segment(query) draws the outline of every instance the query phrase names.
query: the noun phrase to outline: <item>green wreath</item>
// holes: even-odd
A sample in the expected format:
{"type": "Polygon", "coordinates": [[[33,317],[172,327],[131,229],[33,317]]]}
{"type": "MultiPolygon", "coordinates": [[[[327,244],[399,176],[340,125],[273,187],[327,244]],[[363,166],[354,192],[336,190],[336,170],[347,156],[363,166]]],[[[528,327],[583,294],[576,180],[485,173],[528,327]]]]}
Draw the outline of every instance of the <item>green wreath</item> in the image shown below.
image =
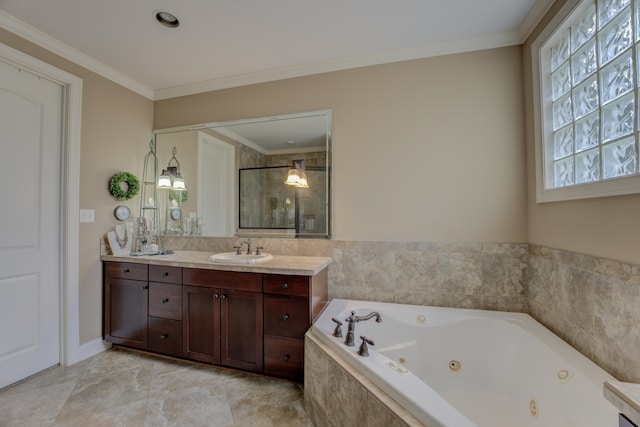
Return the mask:
{"type": "Polygon", "coordinates": [[[186,189],[178,191],[174,190],[169,190],[169,200],[173,200],[178,201],[181,203],[179,204],[184,204],[188,199],[188,190],[186,189]]]}
{"type": "Polygon", "coordinates": [[[128,200],[137,195],[140,189],[140,184],[138,178],[134,175],[128,172],[121,172],[112,176],[109,185],[109,190],[112,196],[121,201],[128,200]],[[124,189],[122,183],[127,184],[124,189]]]}

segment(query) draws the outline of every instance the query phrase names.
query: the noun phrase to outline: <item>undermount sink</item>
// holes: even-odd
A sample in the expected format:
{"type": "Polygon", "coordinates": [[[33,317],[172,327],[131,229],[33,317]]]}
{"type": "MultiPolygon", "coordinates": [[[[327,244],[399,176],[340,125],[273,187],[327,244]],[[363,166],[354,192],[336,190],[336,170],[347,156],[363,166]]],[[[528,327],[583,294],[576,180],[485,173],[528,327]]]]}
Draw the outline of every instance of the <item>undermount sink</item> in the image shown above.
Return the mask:
{"type": "Polygon", "coordinates": [[[243,253],[239,254],[236,252],[228,252],[224,253],[218,253],[213,255],[209,257],[208,261],[211,262],[229,263],[238,264],[249,264],[265,262],[274,259],[272,255],[267,253],[257,254],[245,254],[243,253]]]}

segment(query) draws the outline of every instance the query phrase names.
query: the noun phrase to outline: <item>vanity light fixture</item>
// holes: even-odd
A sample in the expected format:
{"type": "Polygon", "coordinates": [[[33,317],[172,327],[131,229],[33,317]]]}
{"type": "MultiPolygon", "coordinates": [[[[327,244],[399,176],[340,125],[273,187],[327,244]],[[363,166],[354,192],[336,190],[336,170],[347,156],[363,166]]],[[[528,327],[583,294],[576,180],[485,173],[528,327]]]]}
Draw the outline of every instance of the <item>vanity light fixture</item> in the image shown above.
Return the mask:
{"type": "Polygon", "coordinates": [[[181,191],[186,190],[185,182],[180,173],[180,166],[179,162],[176,157],[177,151],[176,147],[173,147],[172,154],[173,155],[168,164],[167,168],[163,170],[158,180],[157,189],[171,189],[177,191],[181,191]],[[171,164],[175,161],[175,165],[171,164]]]}
{"type": "Polygon", "coordinates": [[[292,167],[293,168],[289,169],[286,181],[283,183],[290,185],[300,188],[309,188],[306,174],[305,169],[305,159],[297,159],[293,161],[292,167]]]}
{"type": "Polygon", "coordinates": [[[169,12],[163,11],[155,11],[154,14],[155,20],[162,25],[171,28],[176,28],[181,24],[176,16],[169,12]]]}
{"type": "Polygon", "coordinates": [[[163,170],[162,173],[158,179],[158,183],[157,188],[160,189],[170,189],[172,188],[171,179],[166,170],[163,170]]]}

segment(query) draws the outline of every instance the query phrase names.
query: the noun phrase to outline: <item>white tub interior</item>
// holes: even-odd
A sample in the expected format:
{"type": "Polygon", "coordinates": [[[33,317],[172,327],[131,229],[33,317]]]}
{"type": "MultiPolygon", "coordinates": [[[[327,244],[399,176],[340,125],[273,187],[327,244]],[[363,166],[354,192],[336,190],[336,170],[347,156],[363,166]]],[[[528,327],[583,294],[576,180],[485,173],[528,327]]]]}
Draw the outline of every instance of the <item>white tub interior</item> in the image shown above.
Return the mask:
{"type": "Polygon", "coordinates": [[[450,426],[507,427],[532,426],[617,427],[617,413],[614,407],[603,398],[602,383],[613,378],[600,368],[526,314],[443,308],[343,300],[332,301],[308,332],[339,351],[350,365],[364,373],[373,382],[425,424],[432,426],[450,426]],[[352,310],[361,316],[377,310],[384,320],[377,324],[373,319],[355,324],[356,346],[346,347],[341,339],[331,336],[335,326],[332,316],[342,321],[343,335],[347,332],[346,318],[352,310]],[[375,345],[369,347],[370,357],[361,357],[356,354],[362,335],[374,340],[375,345]]]}

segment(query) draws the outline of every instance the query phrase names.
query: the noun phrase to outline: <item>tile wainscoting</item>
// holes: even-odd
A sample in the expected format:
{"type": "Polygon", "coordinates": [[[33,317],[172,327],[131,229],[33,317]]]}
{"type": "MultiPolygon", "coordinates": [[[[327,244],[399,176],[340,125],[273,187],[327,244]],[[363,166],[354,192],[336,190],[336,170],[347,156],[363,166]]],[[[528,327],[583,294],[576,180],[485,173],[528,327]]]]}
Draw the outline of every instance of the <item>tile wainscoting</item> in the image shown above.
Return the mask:
{"type": "MultiPolygon", "coordinates": [[[[277,255],[299,255],[332,256],[335,262],[329,266],[329,297],[452,307],[527,312],[621,381],[640,382],[640,284],[640,266],[536,245],[519,243],[442,243],[420,242],[381,242],[266,238],[253,240],[254,246],[265,246],[265,251],[277,255]]],[[[241,239],[229,238],[188,238],[172,237],[163,239],[164,247],[179,250],[200,250],[213,252],[228,252],[241,239]]]]}
{"type": "Polygon", "coordinates": [[[525,276],[529,247],[525,244],[493,244],[479,243],[457,244],[396,242],[355,242],[335,241],[333,247],[334,264],[329,269],[329,293],[331,297],[412,304],[511,311],[523,311],[525,306],[525,276]]]}
{"type": "Polygon", "coordinates": [[[640,265],[622,262],[545,247],[531,244],[529,248],[530,255],[526,281],[527,287],[527,312],[604,369],[621,381],[640,383],[640,286],[640,265]]]}

